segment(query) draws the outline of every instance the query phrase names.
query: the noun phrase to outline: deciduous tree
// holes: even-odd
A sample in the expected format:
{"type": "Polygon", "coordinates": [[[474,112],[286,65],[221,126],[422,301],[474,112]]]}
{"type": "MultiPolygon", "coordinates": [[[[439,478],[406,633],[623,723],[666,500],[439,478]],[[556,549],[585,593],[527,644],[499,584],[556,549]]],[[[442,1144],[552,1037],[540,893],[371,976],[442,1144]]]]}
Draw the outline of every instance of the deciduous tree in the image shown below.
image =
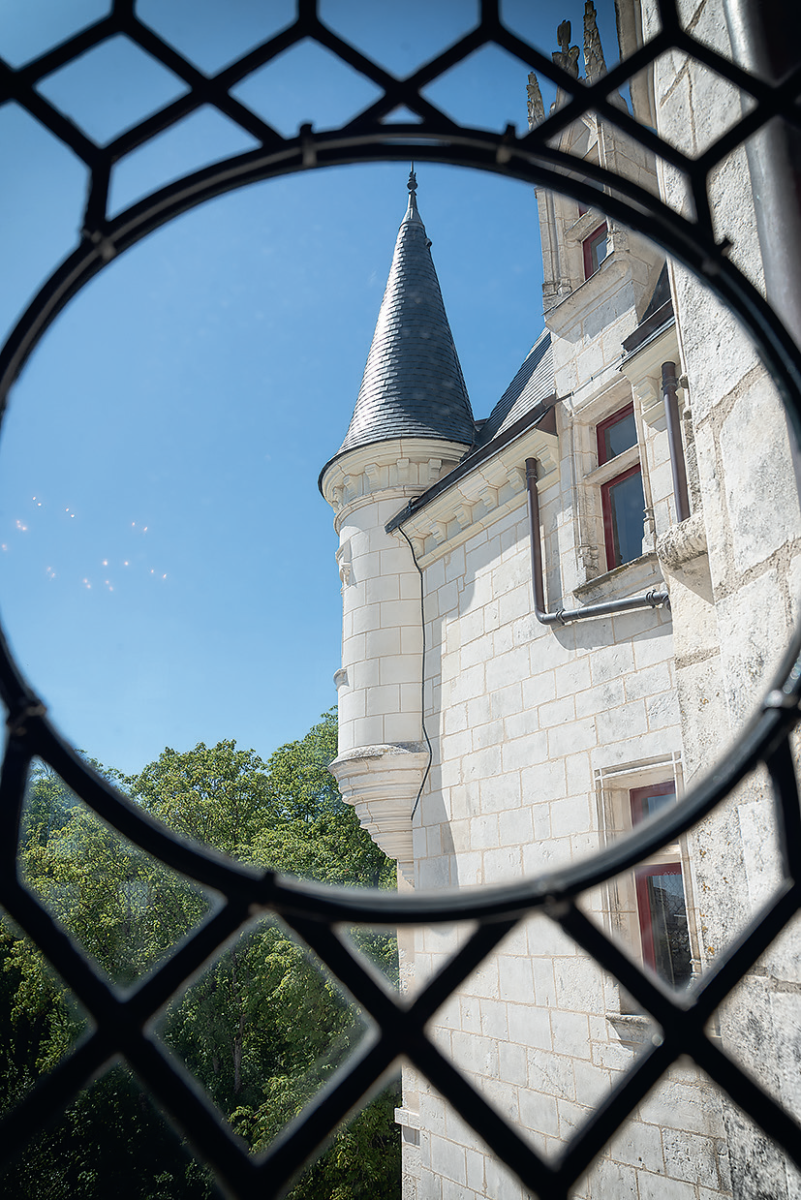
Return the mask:
{"type": "MultiPolygon", "coordinates": [[[[246,929],[184,994],[174,997],[158,1031],[255,1151],[264,1146],[303,1108],[359,1040],[363,1027],[359,1014],[308,951],[273,918],[246,929]]],[[[119,780],[138,804],[182,835],[256,865],[337,884],[394,886],[394,867],[360,828],[352,809],[344,804],[327,766],[336,753],[336,721],[332,711],[302,739],[278,749],[266,762],[228,741],[183,752],[169,749],[135,776],[119,780]]],[[[204,915],[210,903],[198,888],[119,838],[81,804],[50,771],[40,770],[32,775],[22,857],[26,881],[102,970],[120,984],[132,984],[168,954],[204,915]]],[[[146,1136],[154,1153],[132,1154],[128,1196],[201,1197],[212,1187],[208,1177],[183,1158],[177,1145],[155,1131],[158,1123],[125,1070],[117,1069],[84,1092],[51,1135],[51,1168],[70,1192],[51,1187],[52,1195],[102,1195],[103,1148],[92,1158],[91,1145],[107,1131],[114,1141],[124,1127],[126,1147],[146,1136]]],[[[41,954],[6,923],[0,943],[3,973],[0,1000],[15,1037],[0,1057],[6,1107],[67,1051],[80,1032],[81,1020],[60,982],[49,972],[41,954]]],[[[379,1098],[337,1136],[331,1148],[295,1187],[297,1200],[399,1195],[399,1142],[392,1118],[395,1096],[379,1098]]],[[[362,931],[359,945],[390,973],[397,970],[394,937],[362,931]]],[[[41,1167],[41,1147],[3,1181],[9,1189],[41,1167]]]]}

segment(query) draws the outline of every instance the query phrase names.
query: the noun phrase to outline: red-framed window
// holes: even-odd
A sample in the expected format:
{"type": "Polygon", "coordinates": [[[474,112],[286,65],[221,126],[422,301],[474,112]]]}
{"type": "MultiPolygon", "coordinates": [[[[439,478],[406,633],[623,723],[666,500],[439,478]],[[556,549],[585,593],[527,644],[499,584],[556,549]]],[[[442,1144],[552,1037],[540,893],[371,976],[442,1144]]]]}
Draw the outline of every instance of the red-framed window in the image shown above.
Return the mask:
{"type": "Polygon", "coordinates": [[[630,789],[631,821],[633,826],[654,815],[663,808],[675,803],[677,797],[675,782],[672,781],[630,789]]]}
{"type": "MultiPolygon", "coordinates": [[[[638,462],[601,486],[601,495],[607,565],[608,571],[642,555],[643,521],[645,504],[640,466],[638,462]]],[[[632,403],[598,424],[597,433],[599,466],[607,463],[637,443],[637,432],[632,403]]]]}
{"type": "Polygon", "coordinates": [[[590,278],[599,268],[608,253],[608,228],[605,222],[591,233],[582,243],[585,280],[590,278]]]}
{"type": "Polygon", "coordinates": [[[599,465],[606,463],[627,449],[637,444],[637,433],[634,415],[634,406],[631,402],[597,425],[598,457],[599,465]]]}
{"type": "MultiPolygon", "coordinates": [[[[636,900],[644,963],[661,978],[675,987],[684,987],[690,982],[692,973],[689,931],[681,863],[677,860],[644,865],[635,871],[636,900]]],[[[675,782],[671,781],[630,790],[631,824],[635,825],[676,800],[675,782]]]]}

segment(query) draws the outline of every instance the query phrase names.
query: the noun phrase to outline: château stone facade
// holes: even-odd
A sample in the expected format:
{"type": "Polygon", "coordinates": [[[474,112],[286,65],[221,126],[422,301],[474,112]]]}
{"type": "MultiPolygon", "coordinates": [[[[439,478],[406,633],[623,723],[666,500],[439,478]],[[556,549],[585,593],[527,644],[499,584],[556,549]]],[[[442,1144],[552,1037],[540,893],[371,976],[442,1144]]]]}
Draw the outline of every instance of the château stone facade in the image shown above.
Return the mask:
{"type": "MultiPolygon", "coordinates": [[[[343,660],[339,673],[340,744],[332,772],[376,841],[398,862],[402,888],[453,888],[505,881],[586,857],[677,796],[723,752],[754,705],[788,637],[801,584],[801,514],[785,419],[770,382],[736,323],[696,280],[640,237],[563,195],[537,194],[544,267],[544,324],[519,372],[485,422],[473,420],[411,176],[409,199],[356,410],[343,446],[321,472],[321,489],[334,510],[343,601],[343,660]],[[542,604],[532,579],[532,539],[542,561],[542,604]]],[[[542,917],[515,932],[435,1017],[435,1039],[507,1119],[550,1156],[608,1091],[652,1033],[648,1020],[593,962],[542,917]]],[[[769,800],[757,784],[740,792],[685,838],[591,897],[591,915],[671,986],[685,987],[736,934],[770,891],[776,842],[769,800]]],[[[589,1200],[707,1200],[733,1196],[784,1199],[801,1194],[779,1155],[690,1063],[671,1069],[610,1144],[574,1193],[589,1200]]],[[[407,1070],[399,1121],[404,1129],[404,1200],[521,1200],[524,1192],[426,1082],[407,1070]]],[[[801,1048],[795,1015],[801,967],[790,936],[749,973],[717,1020],[717,1033],[791,1109],[801,1098],[794,1062],[801,1048]]],[[[700,64],[673,53],[631,89],[635,117],[696,153],[727,126],[730,87],[700,64]]],[[[674,171],[589,114],[563,132],[561,149],[672,197],[682,185],[674,171]]],[[[736,151],[714,181],[718,237],[736,229],[741,269],[761,284],[761,261],[746,154],[736,151]]],[[[420,930],[401,936],[403,985],[411,991],[453,951],[463,931],[420,930]]],[[[618,0],[621,49],[628,54],[657,27],[655,0],[618,0]]],[[[690,0],[683,6],[696,34],[730,55],[720,0],[690,0]]],[[[594,79],[604,67],[592,6],[586,5],[585,70],[594,79]]],[[[560,27],[562,64],[577,67],[569,32],[560,27]]],[[[529,80],[529,119],[543,115],[537,82],[529,80]]]]}

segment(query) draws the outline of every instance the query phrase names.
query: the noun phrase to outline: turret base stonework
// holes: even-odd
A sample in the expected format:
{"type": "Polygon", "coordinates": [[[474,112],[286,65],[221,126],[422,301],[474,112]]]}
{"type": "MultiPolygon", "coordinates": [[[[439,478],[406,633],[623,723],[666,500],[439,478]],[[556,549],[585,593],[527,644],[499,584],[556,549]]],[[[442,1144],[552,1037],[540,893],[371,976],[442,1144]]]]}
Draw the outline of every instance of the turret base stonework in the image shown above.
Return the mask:
{"type": "Polygon", "coordinates": [[[362,826],[389,857],[397,861],[400,870],[408,882],[413,883],[412,810],[429,760],[429,752],[424,743],[412,742],[357,747],[343,753],[330,764],[329,769],[337,781],[344,800],[355,808],[362,826]]]}

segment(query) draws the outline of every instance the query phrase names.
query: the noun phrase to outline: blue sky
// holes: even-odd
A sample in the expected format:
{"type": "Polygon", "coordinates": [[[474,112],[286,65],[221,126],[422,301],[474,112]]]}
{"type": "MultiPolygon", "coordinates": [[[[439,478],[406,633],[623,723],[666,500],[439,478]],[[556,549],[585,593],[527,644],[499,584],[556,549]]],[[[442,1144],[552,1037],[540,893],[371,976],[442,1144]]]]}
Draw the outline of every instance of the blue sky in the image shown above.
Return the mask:
{"type": "MultiPolygon", "coordinates": [[[[189,212],[122,256],[76,298],[48,332],[13,391],[0,445],[0,612],[19,662],[64,734],[93,757],[127,772],[137,770],[168,745],[180,750],[230,737],[264,755],[300,735],[337,699],[331,676],[339,664],[340,600],[331,512],[317,491],[318,470],[339,447],[355,401],[407,196],[405,164],[321,170],[250,187],[189,212]]],[[[473,172],[426,164],[418,168],[418,198],[475,414],[487,416],[541,329],[541,274],[535,198],[530,187],[473,172]]],[[[11,184],[0,193],[0,329],[7,331],[39,284],[76,243],[85,183],[82,165],[21,109],[0,107],[0,149],[11,184]]],[[[40,89],[100,143],[180,93],[182,85],[121,38],[43,82],[40,89]]],[[[308,45],[241,84],[236,95],[287,134],[307,119],[322,127],[338,123],[372,99],[372,89],[308,45]]],[[[320,16],[402,75],[470,26],[476,10],[472,3],[369,5],[358,0],[323,0],[320,16]]],[[[284,2],[149,0],[137,10],[204,70],[215,71],[264,35],[264,9],[279,28],[292,12],[284,2]]],[[[246,135],[209,109],[118,165],[111,187],[112,213],[184,171],[251,147],[246,135]]],[[[482,52],[428,92],[430,99],[461,120],[497,128],[526,123],[526,66],[500,51],[482,52]]],[[[12,0],[0,10],[0,54],[17,66],[106,10],[100,0],[12,0]]],[[[504,5],[504,19],[549,51],[556,48],[556,20],[573,19],[573,41],[580,42],[583,4],[571,0],[558,10],[521,2],[504,5]]],[[[614,18],[600,12],[607,61],[614,59],[614,18]]]]}

